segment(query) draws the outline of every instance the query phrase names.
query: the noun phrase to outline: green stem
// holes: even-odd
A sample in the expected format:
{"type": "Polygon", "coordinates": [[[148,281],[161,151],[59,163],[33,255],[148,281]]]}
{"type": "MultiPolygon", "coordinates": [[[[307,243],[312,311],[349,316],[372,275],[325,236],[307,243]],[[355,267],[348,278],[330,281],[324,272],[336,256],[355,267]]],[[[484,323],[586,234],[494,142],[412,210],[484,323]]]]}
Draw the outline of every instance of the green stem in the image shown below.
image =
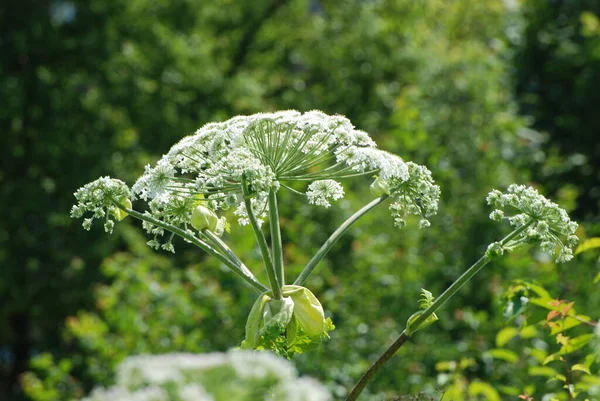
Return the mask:
{"type": "Polygon", "coordinates": [[[239,267],[239,269],[249,276],[254,277],[252,273],[239,258],[227,244],[223,241],[214,233],[207,229],[203,229],[202,234],[206,236],[209,240],[235,264],[239,267]]]}
{"type": "MultiPolygon", "coordinates": [[[[355,401],[371,379],[375,374],[400,348],[411,336],[411,332],[414,333],[422,323],[434,313],[449,299],[467,282],[485,266],[493,258],[489,256],[484,255],[444,291],[416,320],[411,323],[412,330],[405,329],[396,340],[371,366],[365,373],[354,387],[345,401],[355,401]]],[[[534,221],[530,221],[524,225],[514,230],[501,241],[501,245],[504,245],[517,236],[530,226],[534,221]]]]}
{"type": "Polygon", "coordinates": [[[247,269],[245,270],[233,262],[211,246],[195,236],[180,228],[171,224],[162,221],[150,216],[125,207],[117,202],[112,202],[118,207],[133,217],[162,228],[175,234],[195,245],[217,259],[224,264],[253,287],[260,293],[262,293],[269,290],[269,289],[257,280],[247,269]]]}
{"type": "Polygon", "coordinates": [[[302,285],[317,265],[324,257],[342,235],[349,229],[351,225],[373,208],[381,203],[388,198],[388,195],[384,195],[374,200],[359,210],[351,216],[341,225],[331,235],[323,244],[304,268],[294,283],[296,285],[302,285]]]}
{"type": "Polygon", "coordinates": [[[269,194],[269,218],[272,247],[272,253],[274,266],[278,282],[281,287],[285,285],[283,250],[279,220],[279,216],[276,192],[272,188],[269,194]]]}
{"type": "Polygon", "coordinates": [[[242,176],[242,186],[245,206],[250,224],[253,230],[261,252],[273,295],[274,299],[281,299],[282,297],[281,289],[272,261],[268,245],[262,231],[259,226],[255,215],[252,208],[251,200],[246,179],[242,176]]]}

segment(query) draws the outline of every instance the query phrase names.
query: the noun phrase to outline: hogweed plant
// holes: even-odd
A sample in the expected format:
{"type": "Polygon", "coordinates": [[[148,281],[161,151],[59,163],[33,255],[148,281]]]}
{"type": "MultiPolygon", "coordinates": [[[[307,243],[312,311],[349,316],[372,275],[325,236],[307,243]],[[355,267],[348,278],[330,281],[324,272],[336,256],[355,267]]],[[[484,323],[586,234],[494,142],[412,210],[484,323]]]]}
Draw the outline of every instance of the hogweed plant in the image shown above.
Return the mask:
{"type": "MultiPolygon", "coordinates": [[[[357,129],[343,116],[330,116],[318,111],[307,112],[283,111],[274,113],[235,117],[224,122],[207,124],[172,147],[153,167],[147,166],[144,173],[131,188],[118,179],[102,177],[80,188],[75,194],[78,203],[72,208],[71,217],[84,217],[83,227],[89,230],[94,220],[102,220],[106,232],[112,232],[115,223],[129,216],[139,219],[151,238],[148,243],[152,248],[175,252],[173,238],[178,236],[219,260],[259,293],[246,324],[246,334],[240,348],[253,349],[270,349],[289,358],[320,343],[334,327],[317,298],[303,283],[340,237],[362,216],[387,201],[395,227],[404,228],[410,215],[417,216],[419,229],[430,226],[429,218],[437,213],[440,191],[427,168],[378,149],[368,134],[357,129]],[[285,271],[278,205],[278,192],[287,190],[315,206],[328,208],[345,194],[341,181],[361,178],[371,179],[370,188],[374,198],[337,228],[312,257],[295,280],[289,285],[285,271]],[[230,229],[230,223],[222,213],[232,208],[238,225],[251,225],[269,282],[262,283],[221,237],[230,229]],[[148,209],[141,211],[133,209],[133,202],[145,201],[148,209]]],[[[571,221],[565,211],[539,194],[535,189],[512,184],[505,194],[495,190],[488,195],[488,203],[496,208],[489,216],[496,221],[507,221],[513,229],[504,239],[491,244],[481,258],[436,299],[430,292],[423,290],[419,310],[408,319],[406,328],[397,340],[366,373],[349,395],[348,400],[355,400],[372,376],[400,347],[412,334],[438,320],[435,312],[487,263],[524,244],[539,243],[544,252],[558,253],[557,262],[571,260],[577,224],[571,221]]]]}

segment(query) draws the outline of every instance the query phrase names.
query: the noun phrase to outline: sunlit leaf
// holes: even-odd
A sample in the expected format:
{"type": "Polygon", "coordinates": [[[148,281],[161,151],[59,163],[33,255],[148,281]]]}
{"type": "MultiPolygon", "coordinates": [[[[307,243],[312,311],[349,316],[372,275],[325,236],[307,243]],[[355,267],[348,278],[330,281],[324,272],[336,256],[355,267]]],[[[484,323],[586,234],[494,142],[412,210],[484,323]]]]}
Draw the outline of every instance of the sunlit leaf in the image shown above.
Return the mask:
{"type": "Polygon", "coordinates": [[[582,364],[576,364],[571,367],[571,371],[579,371],[584,372],[588,374],[592,374],[591,373],[588,367],[582,364]]]}
{"type": "Polygon", "coordinates": [[[517,328],[511,327],[505,327],[497,333],[495,342],[497,347],[502,347],[518,334],[519,334],[519,330],[517,328]]]}
{"type": "Polygon", "coordinates": [[[506,349],[502,349],[498,348],[499,349],[493,349],[488,351],[487,354],[494,358],[494,359],[498,359],[503,360],[510,363],[514,363],[518,361],[520,359],[519,358],[518,354],[512,351],[506,349]]]}
{"type": "Polygon", "coordinates": [[[493,386],[488,383],[480,381],[473,381],[469,386],[468,390],[468,394],[473,397],[478,396],[482,396],[488,401],[501,401],[500,395],[493,386]]]}
{"type": "Polygon", "coordinates": [[[556,370],[550,367],[544,366],[530,366],[528,370],[528,375],[531,376],[540,376],[549,377],[554,375],[558,373],[556,370]]]}
{"type": "Polygon", "coordinates": [[[576,255],[591,249],[600,248],[600,237],[595,237],[597,238],[591,238],[583,241],[576,249],[574,253],[576,255]]]}

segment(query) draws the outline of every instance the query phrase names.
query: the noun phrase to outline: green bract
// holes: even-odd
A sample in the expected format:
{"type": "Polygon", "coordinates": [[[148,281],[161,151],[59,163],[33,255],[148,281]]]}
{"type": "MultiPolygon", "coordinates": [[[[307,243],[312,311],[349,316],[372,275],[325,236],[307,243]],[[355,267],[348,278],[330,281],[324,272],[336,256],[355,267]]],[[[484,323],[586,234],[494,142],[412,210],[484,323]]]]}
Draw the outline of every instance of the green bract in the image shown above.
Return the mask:
{"type": "MultiPolygon", "coordinates": [[[[123,220],[124,218],[128,216],[128,213],[118,207],[112,211],[112,213],[116,220],[119,221],[123,220]]],[[[130,199],[125,197],[122,198],[117,200],[117,203],[123,206],[128,209],[132,209],[132,203],[130,199]]]]}
{"type": "Polygon", "coordinates": [[[271,294],[266,293],[261,295],[255,303],[249,315],[246,325],[246,336],[240,347],[251,349],[262,347],[266,347],[285,334],[285,344],[281,344],[283,353],[288,354],[295,347],[299,347],[292,352],[301,352],[303,348],[307,348],[314,343],[320,343],[323,337],[328,337],[327,332],[333,329],[325,318],[323,308],[321,304],[311,291],[304,287],[293,285],[284,285],[282,289],[283,298],[279,300],[272,298],[271,294]]]}
{"type": "Polygon", "coordinates": [[[219,220],[217,216],[213,211],[202,205],[197,205],[194,209],[192,213],[191,220],[191,225],[200,232],[204,229],[214,232],[216,231],[219,220]]]}

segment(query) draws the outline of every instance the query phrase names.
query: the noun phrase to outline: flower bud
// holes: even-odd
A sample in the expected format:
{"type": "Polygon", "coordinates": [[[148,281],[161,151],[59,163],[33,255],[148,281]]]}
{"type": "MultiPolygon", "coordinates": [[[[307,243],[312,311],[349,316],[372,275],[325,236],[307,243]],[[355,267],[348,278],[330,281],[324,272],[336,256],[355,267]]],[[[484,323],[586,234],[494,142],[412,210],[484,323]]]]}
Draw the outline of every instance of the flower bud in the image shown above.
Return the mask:
{"type": "Polygon", "coordinates": [[[370,189],[371,192],[374,196],[379,197],[389,194],[389,182],[380,176],[371,184],[370,189]]]}
{"type": "Polygon", "coordinates": [[[335,328],[329,319],[325,319],[322,305],[310,290],[296,285],[286,285],[282,287],[283,298],[278,300],[273,299],[270,292],[266,292],[257,299],[248,317],[246,325],[246,336],[240,347],[244,349],[255,349],[266,345],[265,339],[272,335],[274,326],[280,328],[278,336],[285,333],[288,343],[303,349],[307,349],[321,342],[322,338],[328,338],[327,333],[335,328]],[[307,337],[296,343],[298,334],[307,337]]]}
{"type": "Polygon", "coordinates": [[[197,205],[192,213],[191,222],[192,227],[193,227],[199,231],[202,231],[203,229],[207,229],[214,232],[216,230],[217,226],[219,220],[217,216],[213,211],[202,205],[197,205]]]}
{"type": "Polygon", "coordinates": [[[414,324],[418,318],[422,315],[424,311],[416,312],[408,318],[405,331],[408,336],[412,335],[416,331],[423,329],[429,326],[439,320],[438,316],[434,313],[432,314],[426,319],[418,326],[414,324]]]}
{"type": "MultiPolygon", "coordinates": [[[[124,218],[128,216],[128,213],[117,207],[115,207],[115,209],[112,213],[116,220],[119,221],[123,220],[124,218]]],[[[132,208],[132,204],[131,200],[127,197],[124,197],[120,199],[119,198],[118,203],[126,208],[130,209],[132,208]]]]}

